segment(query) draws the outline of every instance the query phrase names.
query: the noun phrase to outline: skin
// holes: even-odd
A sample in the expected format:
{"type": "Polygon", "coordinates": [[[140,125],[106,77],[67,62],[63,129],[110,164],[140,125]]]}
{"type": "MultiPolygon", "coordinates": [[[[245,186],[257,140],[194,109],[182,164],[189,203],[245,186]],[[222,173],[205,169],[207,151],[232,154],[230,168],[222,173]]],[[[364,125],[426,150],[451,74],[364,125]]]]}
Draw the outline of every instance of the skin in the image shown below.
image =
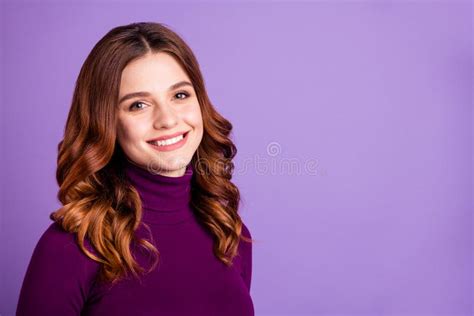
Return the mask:
{"type": "Polygon", "coordinates": [[[187,74],[172,56],[166,53],[160,52],[158,53],[151,53],[141,58],[132,61],[125,67],[122,73],[118,100],[129,93],[145,91],[151,94],[148,96],[134,97],[119,103],[117,107],[117,136],[118,142],[129,161],[153,173],[171,177],[178,177],[184,175],[186,167],[190,162],[203,137],[203,126],[201,109],[194,88],[190,86],[184,86],[169,91],[169,87],[178,82],[185,81],[192,83],[187,74]],[[189,131],[188,138],[183,147],[170,151],[159,151],[146,141],[156,138],[182,131],[189,131]]]}

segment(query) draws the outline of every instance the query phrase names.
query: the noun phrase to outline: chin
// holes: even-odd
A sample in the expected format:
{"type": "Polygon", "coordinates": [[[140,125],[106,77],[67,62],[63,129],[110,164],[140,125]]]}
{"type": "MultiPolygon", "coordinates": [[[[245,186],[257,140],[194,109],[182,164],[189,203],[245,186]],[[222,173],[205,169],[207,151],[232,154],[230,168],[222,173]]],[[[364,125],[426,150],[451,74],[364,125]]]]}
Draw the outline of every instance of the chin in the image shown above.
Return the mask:
{"type": "Polygon", "coordinates": [[[165,171],[167,172],[182,169],[184,168],[190,163],[191,159],[187,159],[180,157],[175,157],[165,158],[153,156],[150,160],[148,164],[148,168],[156,172],[165,171]]]}

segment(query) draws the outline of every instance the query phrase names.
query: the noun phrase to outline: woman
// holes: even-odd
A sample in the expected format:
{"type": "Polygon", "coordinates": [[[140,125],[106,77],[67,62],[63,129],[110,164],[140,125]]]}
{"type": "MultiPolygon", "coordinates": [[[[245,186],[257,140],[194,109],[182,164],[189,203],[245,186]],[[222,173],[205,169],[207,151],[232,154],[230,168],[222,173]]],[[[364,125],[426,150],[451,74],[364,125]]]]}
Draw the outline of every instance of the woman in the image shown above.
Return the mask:
{"type": "Polygon", "coordinates": [[[252,236],[238,214],[240,196],[238,188],[230,181],[236,148],[229,136],[232,124],[216,112],[207,95],[197,60],[191,50],[177,34],[161,23],[134,23],[114,28],[97,43],[87,58],[78,77],[63,139],[59,144],[57,179],[59,186],[58,198],[64,207],[49,215],[53,222],[43,234],[35,248],[24,279],[17,308],[17,315],[237,315],[242,316],[255,314],[250,292],[252,266],[252,236]]]}

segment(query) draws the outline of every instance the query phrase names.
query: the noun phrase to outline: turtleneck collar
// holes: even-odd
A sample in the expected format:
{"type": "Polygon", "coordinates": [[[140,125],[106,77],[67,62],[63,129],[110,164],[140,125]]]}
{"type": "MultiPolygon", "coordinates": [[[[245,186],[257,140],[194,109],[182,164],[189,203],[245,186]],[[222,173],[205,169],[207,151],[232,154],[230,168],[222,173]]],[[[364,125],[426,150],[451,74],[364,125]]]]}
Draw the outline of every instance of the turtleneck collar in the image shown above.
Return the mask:
{"type": "Polygon", "coordinates": [[[125,158],[125,173],[131,185],[135,187],[140,195],[143,207],[143,221],[155,224],[175,224],[192,219],[193,212],[190,205],[191,199],[191,182],[194,171],[192,164],[188,164],[183,176],[173,177],[156,174],[131,162],[125,158]]]}

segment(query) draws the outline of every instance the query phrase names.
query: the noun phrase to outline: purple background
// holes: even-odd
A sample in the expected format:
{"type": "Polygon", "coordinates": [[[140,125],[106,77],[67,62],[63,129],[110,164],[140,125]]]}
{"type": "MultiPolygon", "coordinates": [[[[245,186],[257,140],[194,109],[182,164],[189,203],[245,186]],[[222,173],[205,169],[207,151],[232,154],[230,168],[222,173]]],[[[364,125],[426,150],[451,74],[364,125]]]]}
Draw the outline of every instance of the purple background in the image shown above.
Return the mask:
{"type": "Polygon", "coordinates": [[[234,124],[234,139],[238,147],[235,180],[243,194],[241,215],[254,236],[252,294],[257,315],[473,315],[473,190],[472,175],[473,116],[472,3],[468,1],[337,1],[286,3],[266,2],[182,2],[106,1],[82,3],[67,1],[63,3],[8,1],[1,6],[1,158],[2,178],[1,221],[1,316],[13,315],[23,277],[36,242],[50,222],[48,214],[59,207],[55,177],[57,145],[61,139],[78,71],[94,44],[112,27],[141,20],[167,23],[188,42],[199,60],[210,98],[218,110],[234,124]],[[303,168],[302,172],[270,169],[287,165],[303,168]]]}

